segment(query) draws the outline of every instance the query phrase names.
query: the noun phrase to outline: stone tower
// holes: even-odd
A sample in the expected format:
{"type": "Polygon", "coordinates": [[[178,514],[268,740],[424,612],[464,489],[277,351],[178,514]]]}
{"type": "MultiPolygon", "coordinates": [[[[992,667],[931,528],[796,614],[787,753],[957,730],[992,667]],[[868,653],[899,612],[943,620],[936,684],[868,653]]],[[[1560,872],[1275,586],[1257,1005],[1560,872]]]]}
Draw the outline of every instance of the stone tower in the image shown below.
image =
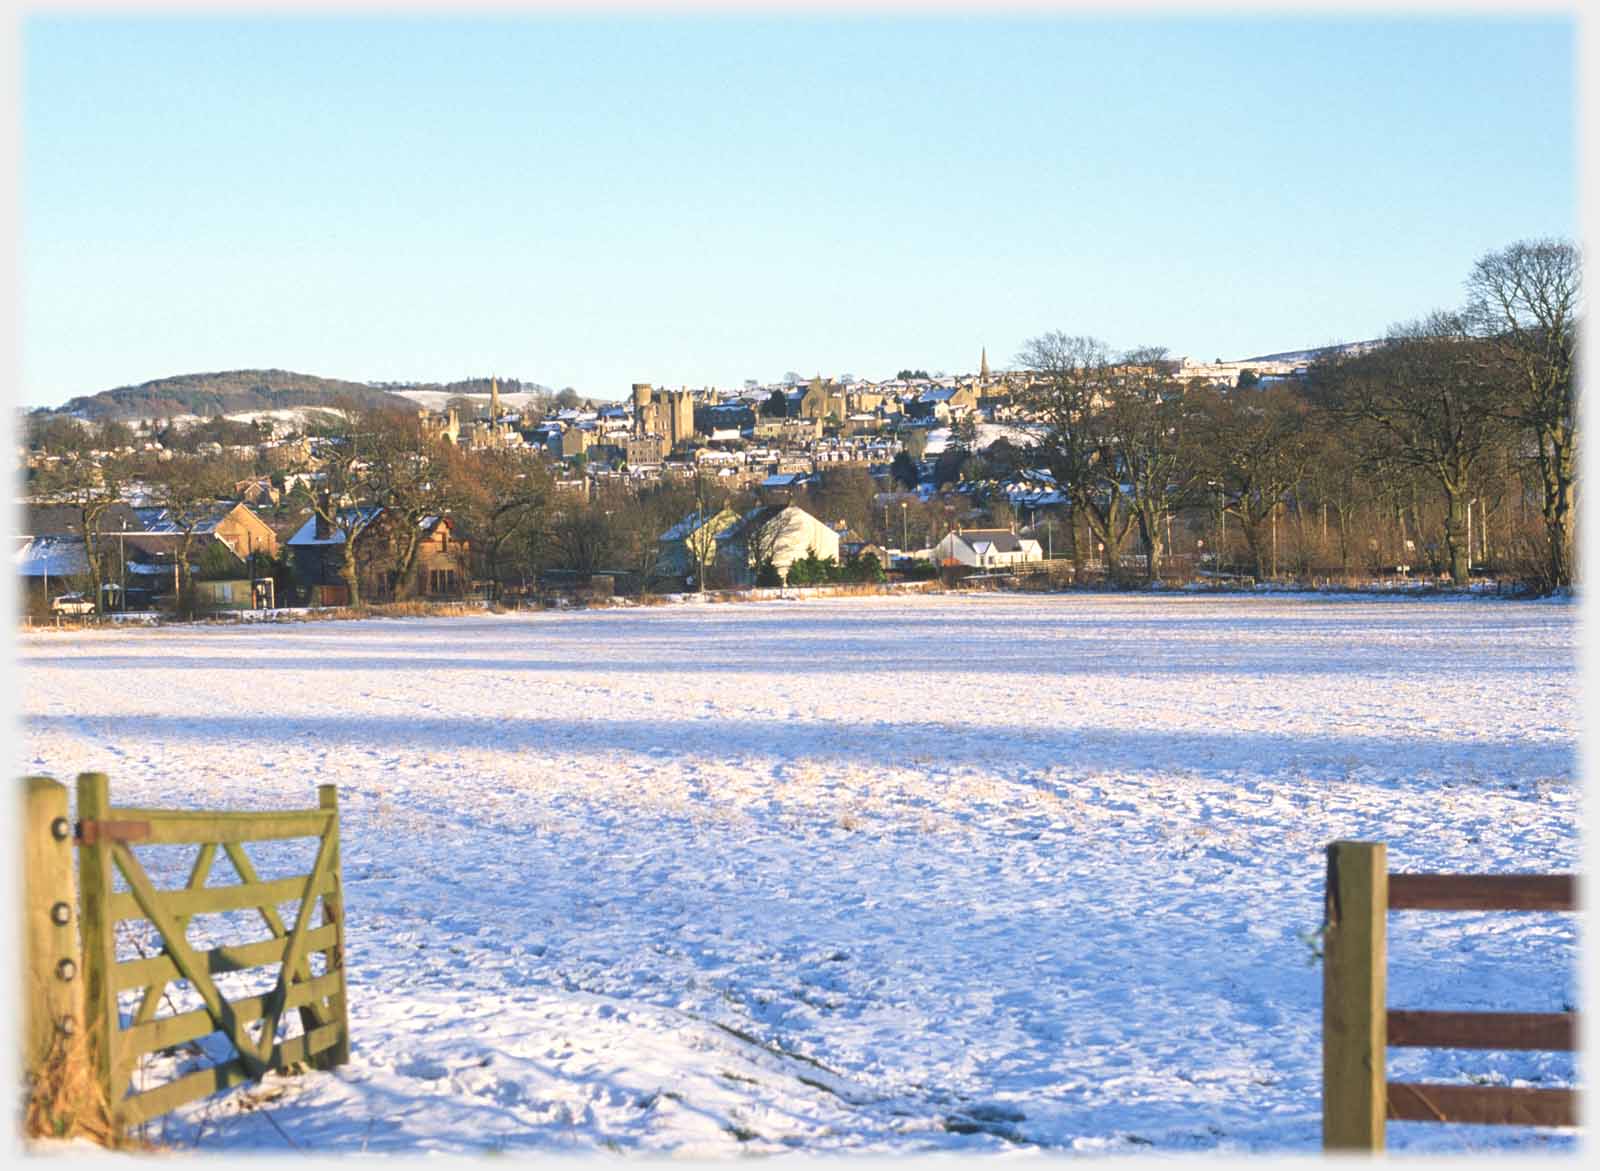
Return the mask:
{"type": "Polygon", "coordinates": [[[990,376],[990,371],[987,362],[986,351],[986,347],[982,348],[979,376],[981,382],[986,383],[990,376]]]}
{"type": "Polygon", "coordinates": [[[635,383],[631,385],[633,413],[633,434],[638,438],[654,433],[654,412],[652,408],[652,386],[648,383],[635,383]]]}
{"type": "Polygon", "coordinates": [[[675,446],[692,438],[695,433],[693,418],[693,393],[687,389],[669,393],[667,404],[667,430],[670,443],[675,446]]]}
{"type": "Polygon", "coordinates": [[[491,383],[490,420],[492,424],[498,424],[501,413],[501,408],[497,376],[492,376],[491,383]]]}

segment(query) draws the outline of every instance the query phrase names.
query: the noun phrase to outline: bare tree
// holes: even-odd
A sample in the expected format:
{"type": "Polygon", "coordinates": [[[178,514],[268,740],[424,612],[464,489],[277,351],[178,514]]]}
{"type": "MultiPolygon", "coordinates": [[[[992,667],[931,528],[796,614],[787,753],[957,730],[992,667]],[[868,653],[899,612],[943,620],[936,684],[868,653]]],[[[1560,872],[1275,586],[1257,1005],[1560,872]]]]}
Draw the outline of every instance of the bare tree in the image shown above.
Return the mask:
{"type": "Polygon", "coordinates": [[[1193,418],[1199,450],[1206,454],[1199,473],[1221,494],[1223,514],[1237,516],[1260,577],[1275,571],[1271,534],[1280,507],[1305,473],[1311,449],[1308,425],[1309,404],[1296,390],[1276,384],[1261,391],[1223,393],[1213,389],[1196,392],[1193,418]]]}
{"type": "Polygon", "coordinates": [[[176,574],[176,607],[179,614],[192,615],[195,610],[192,557],[202,528],[229,506],[228,498],[239,478],[240,469],[234,462],[179,454],[166,461],[151,461],[142,469],[141,476],[152,502],[164,510],[174,538],[172,549],[176,574]]]}
{"type": "Polygon", "coordinates": [[[580,580],[590,577],[594,571],[605,565],[612,555],[614,546],[612,527],[603,500],[593,500],[586,502],[564,502],[562,508],[552,517],[548,533],[548,544],[559,566],[572,571],[580,580]]]}
{"type": "Polygon", "coordinates": [[[747,514],[740,537],[746,565],[756,576],[758,585],[764,572],[783,574],[776,562],[786,551],[791,535],[799,526],[797,520],[787,512],[787,505],[778,504],[747,514]]]}
{"type": "Polygon", "coordinates": [[[520,537],[541,528],[551,500],[550,478],[541,461],[512,450],[491,449],[480,452],[450,452],[448,460],[449,497],[454,511],[461,516],[498,597],[507,555],[520,537]]]}
{"type": "MultiPolygon", "coordinates": [[[[1107,346],[1096,338],[1051,332],[1028,341],[1017,357],[1018,364],[1034,374],[1026,396],[1036,418],[1046,426],[1039,446],[1060,490],[1070,499],[1075,513],[1082,515],[1091,533],[1104,547],[1108,576],[1120,577],[1120,548],[1135,518],[1123,491],[1120,463],[1113,435],[1106,427],[1107,392],[1113,379],[1113,363],[1107,346]]],[[[1068,548],[1076,570],[1081,564],[1075,533],[1068,548]]]]}
{"type": "Polygon", "coordinates": [[[384,508],[395,584],[395,598],[403,600],[415,595],[417,587],[415,568],[424,535],[423,520],[445,514],[449,507],[448,444],[425,435],[418,417],[400,412],[381,411],[366,414],[367,483],[374,500],[384,508]]]}
{"type": "Polygon", "coordinates": [[[717,519],[728,506],[727,493],[714,484],[708,483],[702,471],[697,468],[693,485],[694,497],[693,521],[685,539],[685,548],[696,566],[695,587],[701,593],[705,592],[708,572],[714,568],[717,555],[717,538],[728,526],[717,519]]]}
{"type": "Polygon", "coordinates": [[[77,511],[93,593],[92,598],[97,613],[102,609],[107,550],[102,547],[103,527],[111,507],[122,501],[130,480],[132,465],[126,458],[112,457],[96,462],[82,456],[73,460],[64,460],[54,467],[40,472],[33,485],[34,494],[41,499],[70,506],[77,511]]]}
{"type": "Polygon", "coordinates": [[[1358,355],[1334,359],[1318,368],[1313,381],[1320,401],[1351,428],[1367,461],[1388,460],[1425,474],[1444,496],[1446,516],[1444,532],[1451,579],[1457,585],[1465,584],[1471,574],[1467,508],[1476,484],[1476,468],[1500,439],[1504,426],[1495,408],[1505,389],[1505,365],[1495,348],[1467,337],[1460,318],[1438,312],[1426,320],[1395,327],[1386,345],[1358,355]]]}
{"type": "Polygon", "coordinates": [[[1147,553],[1147,577],[1152,580],[1158,579],[1165,550],[1166,520],[1187,497],[1194,477],[1191,450],[1185,442],[1185,386],[1172,374],[1163,348],[1148,347],[1125,354],[1121,369],[1112,372],[1105,392],[1104,427],[1120,470],[1119,482],[1127,485],[1131,510],[1147,553]]]}
{"type": "Polygon", "coordinates": [[[1504,410],[1507,419],[1526,429],[1535,442],[1548,542],[1548,573],[1552,586],[1569,585],[1574,579],[1574,509],[1578,464],[1577,388],[1575,374],[1578,323],[1582,294],[1581,256],[1577,246],[1565,240],[1537,239],[1518,242],[1479,258],[1467,280],[1468,317],[1476,331],[1496,345],[1520,373],[1516,393],[1508,397],[1504,410]]]}
{"type": "Polygon", "coordinates": [[[330,544],[341,580],[346,584],[350,606],[362,605],[359,568],[354,549],[355,537],[371,518],[374,495],[369,475],[372,440],[364,412],[348,402],[340,409],[326,413],[318,428],[323,432],[309,466],[299,469],[316,479],[299,481],[291,497],[309,509],[328,531],[340,538],[330,544]]]}
{"type": "Polygon", "coordinates": [[[856,533],[866,535],[872,531],[874,516],[873,503],[878,487],[864,466],[848,466],[823,469],[814,496],[815,507],[811,510],[830,525],[842,519],[856,533]]]}

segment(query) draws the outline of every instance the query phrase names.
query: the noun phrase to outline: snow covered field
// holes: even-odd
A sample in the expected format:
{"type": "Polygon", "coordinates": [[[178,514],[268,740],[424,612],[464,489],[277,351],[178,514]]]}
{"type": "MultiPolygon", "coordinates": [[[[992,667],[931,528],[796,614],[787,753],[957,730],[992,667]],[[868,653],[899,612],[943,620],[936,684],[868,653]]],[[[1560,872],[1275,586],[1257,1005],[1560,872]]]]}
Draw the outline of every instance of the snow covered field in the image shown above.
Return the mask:
{"type": "MultiPolygon", "coordinates": [[[[729,1155],[747,1152],[1316,1151],[1320,1140],[1320,971],[1313,958],[1328,840],[1386,840],[1394,870],[1570,870],[1580,866],[1578,612],[1572,603],[1298,597],[987,596],[849,599],[454,618],[22,635],[23,772],[109,772],[115,802],[211,808],[311,807],[319,781],[341,786],[354,1058],[343,1070],[275,1082],[262,1109],[237,1096],[189,1107],[167,1125],[174,1145],[262,1152],[607,1151],[729,1155]]],[[[1556,1011],[1577,1001],[1577,926],[1572,915],[1393,915],[1390,1004],[1401,1007],[1556,1011]]],[[[1576,1078],[1571,1055],[1393,1051],[1391,1077],[1558,1085],[1576,1078]]],[[[1391,1150],[1575,1150],[1571,1133],[1391,1124],[1391,1150]]]]}

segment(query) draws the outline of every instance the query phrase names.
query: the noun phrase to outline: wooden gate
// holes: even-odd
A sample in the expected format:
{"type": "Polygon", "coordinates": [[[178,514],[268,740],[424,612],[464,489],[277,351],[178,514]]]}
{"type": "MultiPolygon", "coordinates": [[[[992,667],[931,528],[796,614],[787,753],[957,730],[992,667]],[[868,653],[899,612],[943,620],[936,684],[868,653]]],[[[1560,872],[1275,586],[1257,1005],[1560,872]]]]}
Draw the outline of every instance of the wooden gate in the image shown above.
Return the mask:
{"type": "MultiPolygon", "coordinates": [[[[349,1060],[337,803],[334,785],[320,786],[318,809],[248,813],[112,807],[104,774],[81,774],[77,782],[77,822],[71,833],[78,850],[82,1027],[92,1062],[118,1131],[197,1099],[303,1062],[327,1069],[349,1060]],[[132,1093],[133,1075],[145,1056],[215,1035],[223,1037],[232,1053],[219,1063],[132,1093]],[[196,951],[187,936],[195,915],[256,911],[270,938],[196,951]],[[309,874],[262,881],[245,844],[314,837],[317,853],[309,874]],[[137,850],[147,846],[195,846],[185,885],[163,889],[152,880],[137,850]],[[275,981],[266,993],[230,1001],[217,986],[216,975],[277,966],[275,981]],[[160,938],[160,954],[118,960],[117,924],[129,921],[148,922],[160,938]],[[199,1008],[158,1015],[171,983],[183,981],[202,1003],[199,1008]],[[237,883],[207,884],[220,851],[237,874],[237,883]],[[295,1036],[278,1036],[290,1010],[297,1011],[302,1030],[295,1036]],[[134,993],[138,1005],[126,1015],[119,1006],[119,995],[134,993]],[[297,902],[292,923],[286,924],[278,906],[297,902]]],[[[77,1031],[70,1006],[62,1010],[62,989],[72,985],[74,956],[60,954],[70,944],[37,928],[31,920],[46,916],[59,928],[72,901],[71,890],[51,892],[29,877],[30,997],[30,1061],[51,1033],[77,1031]],[[48,1004],[39,1001],[40,991],[56,997],[48,1004]]],[[[29,778],[25,834],[66,844],[65,788],[46,778],[29,778]]]]}
{"type": "Polygon", "coordinates": [[[1384,1150],[1386,1120],[1574,1127],[1577,1123],[1577,1091],[1565,1089],[1389,1082],[1385,1054],[1390,1047],[1565,1051],[1575,1049],[1579,1025],[1577,1013],[1449,1012],[1387,1009],[1387,915],[1389,911],[1576,911],[1576,881],[1571,874],[1389,874],[1384,843],[1341,841],[1328,846],[1324,948],[1323,1042],[1323,1145],[1326,1150],[1384,1150]]]}

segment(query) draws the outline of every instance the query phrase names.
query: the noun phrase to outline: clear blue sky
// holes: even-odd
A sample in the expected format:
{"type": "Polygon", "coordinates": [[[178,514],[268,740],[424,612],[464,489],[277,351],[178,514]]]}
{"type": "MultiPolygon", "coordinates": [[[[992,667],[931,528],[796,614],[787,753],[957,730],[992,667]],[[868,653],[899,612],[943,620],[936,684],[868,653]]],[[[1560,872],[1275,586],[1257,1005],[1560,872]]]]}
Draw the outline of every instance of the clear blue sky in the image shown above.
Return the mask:
{"type": "Polygon", "coordinates": [[[905,366],[972,371],[983,345],[1002,368],[1029,337],[1053,328],[1209,360],[1371,337],[1396,321],[1456,303],[1474,258],[1521,237],[1577,234],[1575,23],[1567,16],[1458,15],[1401,20],[1354,12],[1345,16],[910,18],[548,17],[307,19],[35,17],[23,23],[22,402],[34,406],[175,373],[271,366],[343,378],[445,380],[496,372],[619,399],[630,382],[731,386],[792,371],[882,378],[905,366]]]}

